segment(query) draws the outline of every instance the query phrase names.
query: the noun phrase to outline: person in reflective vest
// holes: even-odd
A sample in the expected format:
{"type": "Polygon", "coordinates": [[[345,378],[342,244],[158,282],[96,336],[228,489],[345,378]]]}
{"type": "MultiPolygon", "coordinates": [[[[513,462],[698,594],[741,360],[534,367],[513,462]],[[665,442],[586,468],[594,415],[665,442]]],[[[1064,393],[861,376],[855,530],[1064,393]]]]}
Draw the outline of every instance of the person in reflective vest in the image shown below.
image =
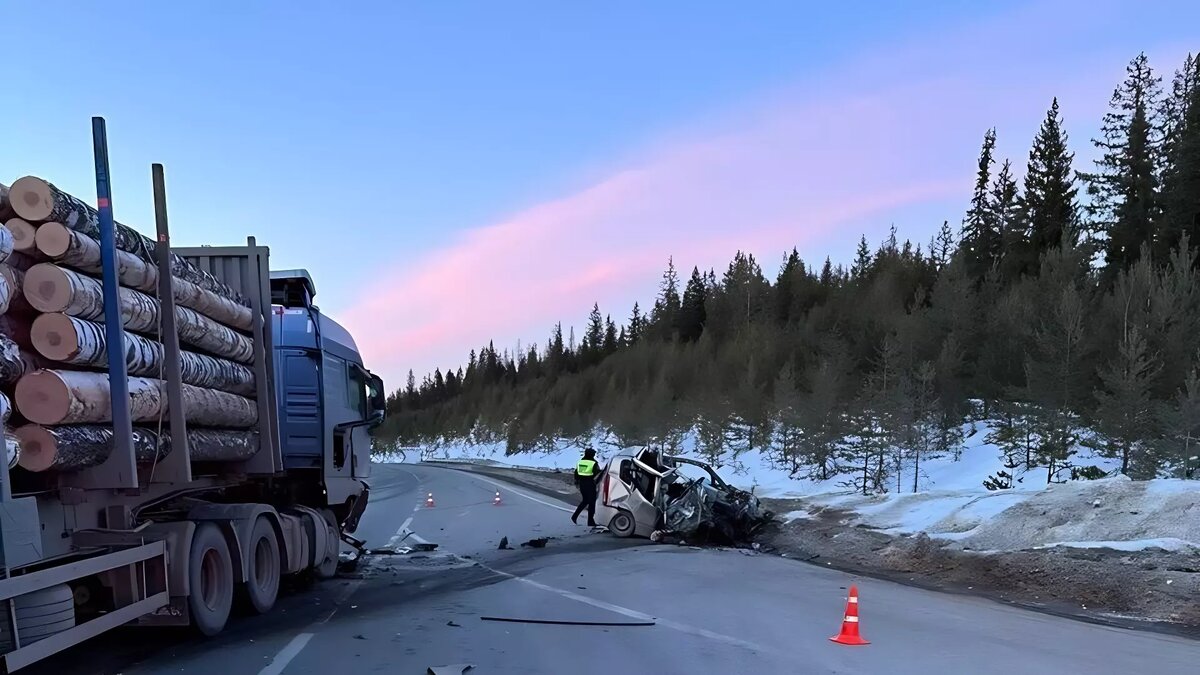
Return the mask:
{"type": "Polygon", "coordinates": [[[595,510],[597,495],[597,483],[600,477],[599,465],[595,458],[595,450],[589,447],[585,451],[583,456],[577,464],[575,471],[575,481],[581,495],[581,501],[572,516],[572,521],[577,524],[579,515],[586,509],[588,516],[588,526],[597,526],[595,519],[595,510]]]}

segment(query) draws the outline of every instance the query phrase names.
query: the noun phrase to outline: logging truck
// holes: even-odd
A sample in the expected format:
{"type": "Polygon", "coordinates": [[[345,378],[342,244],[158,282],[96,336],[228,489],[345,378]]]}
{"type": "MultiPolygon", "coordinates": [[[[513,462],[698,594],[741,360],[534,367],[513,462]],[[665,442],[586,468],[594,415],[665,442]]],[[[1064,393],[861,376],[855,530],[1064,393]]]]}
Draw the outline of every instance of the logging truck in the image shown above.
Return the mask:
{"type": "Polygon", "coordinates": [[[260,614],[272,610],[284,575],[334,576],[343,538],[349,542],[367,502],[371,428],[384,418],[383,383],[365,367],[352,335],[314,306],[315,284],[306,270],[270,271],[268,248],[248,237],[246,246],[171,248],[162,167],[152,166],[157,237],[152,240],[113,220],[104,119],[93,118],[97,195],[96,208],[37,177],[20,178],[0,194],[0,396],[8,457],[0,482],[0,673],[13,672],[115,627],[126,625],[188,626],[208,637],[224,629],[235,601],[260,614]]]}

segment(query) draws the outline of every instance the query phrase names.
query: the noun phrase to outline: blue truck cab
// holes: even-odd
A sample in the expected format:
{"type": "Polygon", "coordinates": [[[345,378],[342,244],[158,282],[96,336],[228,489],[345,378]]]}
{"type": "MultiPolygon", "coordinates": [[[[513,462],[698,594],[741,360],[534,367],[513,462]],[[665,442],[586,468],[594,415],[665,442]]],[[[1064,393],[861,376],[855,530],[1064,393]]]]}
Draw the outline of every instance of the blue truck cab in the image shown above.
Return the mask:
{"type": "Polygon", "coordinates": [[[370,428],[382,419],[384,397],[382,381],[366,369],[354,339],[346,329],[320,311],[313,301],[316,293],[314,281],[305,269],[270,271],[273,341],[280,441],[283,469],[290,473],[310,472],[322,474],[327,503],[360,511],[366,500],[358,498],[370,469],[370,428]]]}

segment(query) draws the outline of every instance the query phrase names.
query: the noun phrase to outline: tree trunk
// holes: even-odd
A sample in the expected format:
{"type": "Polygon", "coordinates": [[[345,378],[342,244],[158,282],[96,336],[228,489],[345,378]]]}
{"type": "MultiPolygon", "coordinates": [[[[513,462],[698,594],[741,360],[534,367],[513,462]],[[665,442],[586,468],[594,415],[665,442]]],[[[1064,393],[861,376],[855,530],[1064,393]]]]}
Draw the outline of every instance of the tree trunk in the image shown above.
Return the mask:
{"type": "Polygon", "coordinates": [[[35,238],[37,227],[23,219],[14,217],[7,220],[3,228],[8,230],[12,237],[14,250],[33,257],[40,255],[36,247],[35,238]]]}
{"type": "MultiPolygon", "coordinates": [[[[10,189],[13,208],[20,217],[32,222],[56,221],[73,230],[97,240],[100,240],[98,212],[88,204],[60,190],[47,181],[30,176],[17,180],[10,189]]],[[[170,273],[242,305],[249,306],[249,302],[239,293],[177,255],[172,254],[170,273]]],[[[147,263],[156,265],[155,242],[125,225],[115,223],[115,240],[116,248],[132,253],[147,263]]]]}
{"type": "MultiPolygon", "coordinates": [[[[15,391],[16,407],[26,419],[36,423],[49,425],[106,422],[111,422],[111,391],[107,373],[49,370],[41,370],[24,376],[18,381],[15,391]]],[[[257,407],[253,400],[234,394],[182,384],[182,394],[185,419],[199,426],[248,428],[257,424],[257,407]]],[[[142,377],[129,377],[130,415],[135,424],[167,419],[167,393],[164,381],[142,377]]]]}
{"type": "MultiPolygon", "coordinates": [[[[32,267],[27,275],[27,297],[37,310],[47,313],[58,312],[84,319],[103,320],[104,314],[102,284],[97,280],[50,263],[42,263],[32,267]]],[[[179,339],[184,343],[215,355],[246,363],[253,361],[253,343],[249,338],[189,308],[177,306],[175,314],[179,339]]],[[[119,291],[123,324],[130,331],[152,334],[158,333],[160,305],[157,300],[141,292],[122,287],[119,291]]]]}
{"type": "MultiPolygon", "coordinates": [[[[101,368],[107,368],[107,353],[105,329],[103,325],[58,313],[40,315],[33,323],[30,338],[39,353],[49,359],[74,365],[101,368]]],[[[198,387],[216,389],[246,396],[254,396],[255,376],[250,368],[232,361],[186,351],[180,351],[182,381],[198,387]]],[[[159,376],[163,368],[163,349],[161,343],[125,331],[125,354],[128,374],[138,376],[159,376]]]]}
{"type": "MultiPolygon", "coordinates": [[[[114,448],[112,427],[100,425],[84,425],[51,427],[30,424],[17,428],[14,432],[21,444],[20,467],[35,472],[52,470],[71,471],[98,465],[108,458],[114,448]]],[[[244,461],[252,457],[259,449],[258,434],[254,431],[198,429],[188,429],[187,436],[192,461],[244,461]]],[[[165,429],[161,435],[152,429],[133,427],[133,443],[138,463],[145,464],[164,457],[171,452],[171,437],[165,429]]]]}
{"type": "Polygon", "coordinates": [[[5,262],[14,251],[15,242],[11,231],[6,227],[0,227],[0,262],[5,262]]]}
{"type": "MultiPolygon", "coordinates": [[[[44,223],[38,228],[36,238],[37,249],[43,255],[61,264],[94,275],[102,275],[102,268],[99,243],[94,239],[69,229],[58,223],[44,223]]],[[[176,276],[172,283],[176,303],[193,309],[217,321],[245,331],[250,331],[253,325],[252,312],[249,308],[176,276]]],[[[157,268],[124,251],[117,251],[118,275],[121,285],[148,293],[157,293],[158,273],[157,268]]]]}

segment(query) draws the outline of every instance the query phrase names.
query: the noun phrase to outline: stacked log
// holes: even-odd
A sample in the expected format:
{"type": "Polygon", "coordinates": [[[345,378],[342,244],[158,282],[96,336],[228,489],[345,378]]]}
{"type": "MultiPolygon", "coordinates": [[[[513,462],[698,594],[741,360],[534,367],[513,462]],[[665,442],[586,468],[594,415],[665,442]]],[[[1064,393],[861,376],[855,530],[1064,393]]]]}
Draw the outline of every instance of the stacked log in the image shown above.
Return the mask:
{"type": "MultiPolygon", "coordinates": [[[[81,200],[62,191],[47,181],[30,175],[16,181],[10,188],[10,199],[13,209],[18,216],[31,222],[55,221],[96,240],[100,240],[99,215],[97,210],[81,200]]],[[[250,303],[242,295],[177,255],[171,254],[171,274],[248,307],[250,303]]],[[[156,265],[155,242],[131,228],[115,222],[115,247],[135,255],[150,265],[156,265]]]]}
{"type": "MultiPolygon", "coordinates": [[[[73,365],[102,369],[107,367],[107,353],[105,329],[103,325],[59,313],[41,314],[33,322],[31,339],[38,352],[47,359],[73,365]]],[[[254,396],[254,372],[249,368],[236,362],[187,351],[180,351],[182,381],[198,387],[216,389],[246,396],[254,396]]],[[[163,348],[161,343],[126,331],[124,335],[127,372],[131,375],[160,375],[163,371],[163,348]]]]}
{"type": "MultiPolygon", "coordinates": [[[[0,193],[0,355],[0,415],[12,414],[14,431],[6,425],[10,461],[31,472],[74,472],[103,464],[113,451],[112,409],[104,299],[98,211],[40,178],[24,177],[0,193]]],[[[254,361],[254,316],[246,297],[173,253],[169,269],[158,269],[155,242],[123,224],[114,224],[119,306],[136,461],[144,464],[169,454],[171,444],[161,309],[158,299],[160,274],[170,274],[180,352],[181,405],[193,462],[237,462],[252,458],[259,448],[255,371],[249,365],[254,361]]]]}
{"type": "MultiPolygon", "coordinates": [[[[111,454],[113,447],[113,436],[111,427],[99,425],[82,425],[51,427],[29,424],[16,428],[15,433],[21,447],[19,462],[21,467],[34,472],[54,470],[77,470],[100,464],[111,454]]],[[[243,461],[253,456],[259,448],[257,431],[189,429],[187,437],[193,461],[243,461]]],[[[164,457],[171,452],[171,437],[168,433],[159,434],[154,430],[140,427],[134,429],[133,446],[138,463],[145,464],[164,457]]]]}
{"type": "MultiPolygon", "coordinates": [[[[49,425],[112,422],[111,391],[107,373],[60,370],[39,370],[21,377],[15,388],[15,404],[25,418],[36,423],[49,425]]],[[[257,424],[257,406],[253,400],[231,393],[181,384],[185,420],[200,426],[250,428],[257,424]]],[[[167,394],[165,382],[155,378],[129,377],[130,414],[134,423],[143,423],[165,420],[167,415],[167,394]]]]}

